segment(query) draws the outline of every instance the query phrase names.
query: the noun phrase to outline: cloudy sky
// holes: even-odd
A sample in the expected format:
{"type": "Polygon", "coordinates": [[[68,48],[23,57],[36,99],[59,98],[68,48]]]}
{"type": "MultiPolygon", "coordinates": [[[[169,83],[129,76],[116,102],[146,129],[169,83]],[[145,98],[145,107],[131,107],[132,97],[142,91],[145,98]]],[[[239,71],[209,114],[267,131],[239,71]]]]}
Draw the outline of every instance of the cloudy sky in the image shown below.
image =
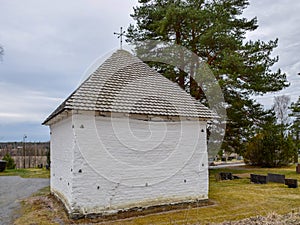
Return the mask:
{"type": "MultiPolygon", "coordinates": [[[[79,84],[82,80],[86,70],[96,58],[100,57],[113,50],[118,48],[119,42],[112,33],[119,31],[120,26],[126,27],[133,22],[130,16],[133,6],[137,5],[137,0],[50,0],[0,0],[1,9],[0,20],[0,44],[5,48],[5,54],[0,65],[0,141],[21,141],[24,134],[28,136],[27,141],[49,141],[49,129],[40,124],[79,84]]],[[[281,68],[288,76],[291,86],[282,92],[269,94],[259,99],[267,108],[272,103],[274,95],[284,94],[290,95],[294,101],[300,94],[299,90],[300,78],[297,74],[300,70],[300,1],[290,0],[250,0],[250,5],[244,15],[250,18],[257,15],[260,28],[246,36],[251,39],[272,40],[279,37],[279,46],[273,54],[280,56],[280,61],[274,69],[281,68]]]]}

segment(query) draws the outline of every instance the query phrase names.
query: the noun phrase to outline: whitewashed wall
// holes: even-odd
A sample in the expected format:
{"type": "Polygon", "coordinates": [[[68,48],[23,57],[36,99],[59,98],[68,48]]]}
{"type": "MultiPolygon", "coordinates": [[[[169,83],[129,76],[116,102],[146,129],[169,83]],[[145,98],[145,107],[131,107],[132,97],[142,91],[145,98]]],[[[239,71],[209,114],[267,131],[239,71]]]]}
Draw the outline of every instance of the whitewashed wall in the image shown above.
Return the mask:
{"type": "Polygon", "coordinates": [[[75,215],[80,214],[101,213],[106,214],[113,213],[123,209],[140,206],[144,207],[169,203],[199,200],[208,198],[208,169],[206,145],[206,122],[192,121],[171,122],[155,121],[157,122],[135,120],[123,118],[116,118],[96,117],[93,113],[83,115],[77,114],[70,118],[51,127],[52,133],[51,139],[52,157],[51,188],[57,192],[62,193],[69,203],[69,211],[75,215]],[[73,147],[73,136],[75,143],[73,147]]]}
{"type": "Polygon", "coordinates": [[[74,147],[74,138],[72,126],[72,118],[68,118],[63,120],[50,126],[50,130],[51,138],[50,146],[51,154],[50,153],[51,161],[51,176],[50,180],[51,192],[53,193],[63,201],[69,211],[72,203],[72,193],[73,161],[74,155],[73,151],[74,147]]]}

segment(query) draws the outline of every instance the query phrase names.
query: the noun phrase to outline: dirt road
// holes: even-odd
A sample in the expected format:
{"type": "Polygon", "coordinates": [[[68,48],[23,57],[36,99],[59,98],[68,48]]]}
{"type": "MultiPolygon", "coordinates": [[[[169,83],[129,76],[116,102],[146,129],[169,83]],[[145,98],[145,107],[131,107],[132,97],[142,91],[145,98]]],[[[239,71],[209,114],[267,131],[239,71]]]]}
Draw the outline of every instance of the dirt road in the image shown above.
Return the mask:
{"type": "Polygon", "coordinates": [[[13,221],[18,215],[14,212],[19,209],[20,205],[19,200],[29,196],[40,189],[44,187],[49,186],[49,179],[38,179],[34,178],[26,179],[20,177],[14,176],[1,176],[0,179],[0,225],[7,225],[12,224],[13,221]]]}

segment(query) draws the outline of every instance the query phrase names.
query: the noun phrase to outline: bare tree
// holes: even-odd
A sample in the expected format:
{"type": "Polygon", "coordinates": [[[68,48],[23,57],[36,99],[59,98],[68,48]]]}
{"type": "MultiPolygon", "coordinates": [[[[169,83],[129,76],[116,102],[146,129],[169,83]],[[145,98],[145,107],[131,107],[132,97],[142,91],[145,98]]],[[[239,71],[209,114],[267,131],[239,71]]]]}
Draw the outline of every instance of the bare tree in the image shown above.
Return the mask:
{"type": "Polygon", "coordinates": [[[291,99],[290,96],[284,95],[280,95],[282,96],[275,96],[274,99],[274,103],[273,107],[279,124],[284,125],[288,124],[289,120],[289,114],[288,112],[291,99]]]}

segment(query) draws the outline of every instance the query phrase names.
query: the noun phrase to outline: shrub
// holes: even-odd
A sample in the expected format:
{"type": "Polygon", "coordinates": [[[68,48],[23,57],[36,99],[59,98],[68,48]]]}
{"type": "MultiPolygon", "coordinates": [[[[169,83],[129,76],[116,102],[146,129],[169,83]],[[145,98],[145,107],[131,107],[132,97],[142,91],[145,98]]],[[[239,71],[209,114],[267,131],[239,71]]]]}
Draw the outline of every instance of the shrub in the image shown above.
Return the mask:
{"type": "Polygon", "coordinates": [[[7,161],[6,168],[9,169],[15,169],[16,165],[13,158],[7,153],[3,158],[3,160],[7,161]]]}
{"type": "Polygon", "coordinates": [[[248,143],[244,157],[245,159],[245,163],[258,166],[267,167],[277,167],[287,165],[292,162],[293,162],[294,156],[297,151],[295,144],[290,136],[283,134],[280,126],[274,125],[272,127],[268,127],[269,129],[262,130],[262,131],[251,139],[248,143]]]}

